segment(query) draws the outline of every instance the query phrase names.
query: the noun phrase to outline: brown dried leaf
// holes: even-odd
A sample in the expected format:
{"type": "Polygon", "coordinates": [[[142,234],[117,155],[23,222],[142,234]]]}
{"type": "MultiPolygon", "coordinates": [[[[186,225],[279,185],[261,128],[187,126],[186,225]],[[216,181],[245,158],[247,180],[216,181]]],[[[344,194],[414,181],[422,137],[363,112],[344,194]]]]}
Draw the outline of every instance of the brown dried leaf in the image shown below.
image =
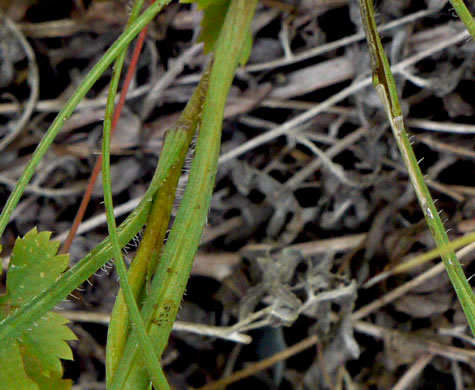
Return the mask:
{"type": "Polygon", "coordinates": [[[398,311],[408,314],[415,318],[420,318],[431,317],[443,313],[449,309],[453,300],[453,294],[449,293],[431,293],[433,294],[421,295],[406,295],[397,301],[395,302],[395,306],[398,311]]]}

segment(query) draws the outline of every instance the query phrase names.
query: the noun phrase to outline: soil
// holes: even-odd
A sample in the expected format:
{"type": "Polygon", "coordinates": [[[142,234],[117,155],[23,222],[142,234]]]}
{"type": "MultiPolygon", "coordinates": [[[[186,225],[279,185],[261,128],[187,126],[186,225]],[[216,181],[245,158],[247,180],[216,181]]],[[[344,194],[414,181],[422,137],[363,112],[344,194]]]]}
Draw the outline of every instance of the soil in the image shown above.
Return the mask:
{"type": "MultiPolygon", "coordinates": [[[[182,328],[172,334],[162,362],[170,384],[176,389],[197,388],[243,369],[255,370],[257,363],[275,355],[281,359],[229,385],[227,389],[475,389],[473,339],[453,289],[443,269],[423,279],[442,260],[438,259],[378,281],[372,278],[417,255],[435,248],[380,102],[372,86],[352,88],[370,75],[370,64],[356,0],[266,0],[259,5],[253,25],[254,46],[248,64],[239,70],[228,100],[222,138],[222,156],[207,225],[178,319],[182,328]],[[286,124],[289,129],[235,155],[230,152],[286,124]],[[342,91],[348,93],[307,120],[294,120],[342,91]],[[232,327],[246,344],[226,339],[214,327],[232,327]]],[[[467,37],[440,49],[435,48],[464,30],[448,1],[385,0],[376,2],[378,25],[397,24],[380,32],[392,65],[429,49],[425,58],[395,74],[406,121],[421,168],[452,240],[475,230],[475,100],[475,44],[467,37]]],[[[103,0],[0,0],[0,6],[19,34],[3,23],[0,27],[0,144],[18,129],[0,153],[0,199],[5,202],[35,148],[65,102],[91,68],[124,29],[130,6],[128,2],[103,0]],[[28,112],[24,125],[17,129],[24,112],[28,112]]],[[[195,5],[172,2],[151,25],[132,86],[133,96],[128,98],[112,142],[112,177],[116,207],[143,196],[158,161],[164,133],[175,122],[210,58],[199,48],[189,53],[198,43],[201,13],[195,5]],[[144,109],[151,87],[169,77],[158,96],[144,109]]],[[[107,70],[87,95],[87,100],[67,122],[43,160],[3,235],[3,282],[14,240],[35,227],[65,241],[101,147],[102,119],[111,71],[107,70]]],[[[114,269],[100,270],[71,301],[60,304],[79,340],[71,343],[75,361],[64,361],[65,377],[73,380],[73,389],[105,389],[105,351],[108,318],[119,286],[114,269]]],[[[107,236],[101,187],[98,183],[70,252],[71,265],[77,262],[107,236]]],[[[474,246],[459,255],[467,276],[475,274],[474,246]]],[[[132,261],[140,236],[130,244],[125,258],[132,261]]],[[[132,209],[128,208],[117,217],[119,224],[132,209]]]]}

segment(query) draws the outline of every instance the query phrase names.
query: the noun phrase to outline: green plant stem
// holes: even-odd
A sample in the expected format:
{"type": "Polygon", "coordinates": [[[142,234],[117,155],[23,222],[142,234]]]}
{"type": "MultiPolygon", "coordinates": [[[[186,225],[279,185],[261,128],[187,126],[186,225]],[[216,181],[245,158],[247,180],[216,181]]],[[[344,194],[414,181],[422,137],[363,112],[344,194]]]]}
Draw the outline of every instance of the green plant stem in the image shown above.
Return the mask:
{"type": "MultiPolygon", "coordinates": [[[[0,340],[3,341],[8,339],[17,337],[50,310],[59,302],[65,298],[79,286],[112,258],[112,250],[109,238],[107,238],[82,259],[73,267],[62,275],[49,289],[42,292],[7,318],[0,322],[0,340]]],[[[148,213],[150,209],[153,194],[158,189],[161,177],[156,173],[149,188],[140,203],[119,228],[119,240],[122,247],[128,243],[146,223],[148,213]]]]}
{"type": "MultiPolygon", "coordinates": [[[[110,242],[107,238],[72,268],[61,276],[50,289],[44,291],[27,304],[0,323],[0,340],[17,336],[31,325],[63,299],[108,261],[113,257],[110,242]]],[[[165,173],[156,171],[149,187],[138,207],[134,210],[119,228],[119,235],[120,245],[123,246],[129,242],[146,223],[153,196],[161,184],[167,176],[167,172],[176,162],[178,146],[169,144],[162,152],[165,166],[165,173]]],[[[105,70],[119,53],[133,38],[160,10],[166,2],[162,1],[151,6],[132,24],[130,29],[123,33],[115,44],[107,51],[109,58],[106,62],[103,58],[89,74],[86,79],[91,86],[101,73],[97,68],[101,63],[101,69],[105,70]]],[[[61,123],[65,117],[69,116],[81,99],[74,98],[75,94],[58,116],[61,123]]],[[[35,153],[44,153],[54,137],[52,133],[59,131],[57,119],[47,132],[52,139],[47,142],[43,140],[35,153]]],[[[14,192],[22,193],[22,186],[17,185],[14,192]]],[[[8,220],[8,212],[4,211],[2,218],[8,220]]],[[[80,87],[83,95],[87,92],[87,88],[80,87]]],[[[29,166],[34,170],[35,165],[30,162],[29,166]]],[[[28,182],[29,178],[27,178],[25,184],[28,182]]]]}
{"type": "MultiPolygon", "coordinates": [[[[176,189],[187,154],[188,149],[195,134],[201,118],[202,107],[208,84],[209,68],[204,73],[200,82],[193,95],[181,115],[176,125],[166,133],[165,145],[175,145],[180,148],[176,164],[171,167],[166,178],[155,195],[147,222],[147,226],[136,255],[129,270],[129,280],[135,300],[142,294],[148,270],[156,268],[156,260],[161,252],[166,233],[169,226],[170,217],[175,198],[176,189]]],[[[107,384],[111,380],[122,355],[128,332],[128,315],[122,291],[119,291],[111,316],[111,321],[109,327],[106,354],[106,374],[107,384]]],[[[157,171],[161,172],[164,168],[163,160],[159,159],[157,171]]]]}
{"type": "Polygon", "coordinates": [[[388,271],[392,274],[402,273],[410,270],[415,267],[423,264],[438,257],[441,257],[452,250],[455,250],[468,245],[475,242],[475,232],[473,233],[467,234],[454,240],[449,242],[446,246],[441,246],[423,254],[419,255],[404,262],[398,265],[392,269],[388,271]]]}
{"type": "MultiPolygon", "coordinates": [[[[101,162],[102,156],[99,156],[91,173],[88,184],[83,195],[82,199],[66,238],[60,251],[62,253],[67,253],[71,246],[80,224],[83,218],[92,195],[94,187],[101,169],[101,162]]],[[[121,95],[114,113],[112,124],[111,137],[114,132],[126,99],[126,94],[132,78],[132,74],[135,70],[138,57],[137,49],[141,44],[141,37],[148,27],[146,26],[139,35],[139,39],[137,42],[126,77],[125,77],[121,95]]],[[[117,87],[121,74],[127,51],[125,48],[116,59],[113,68],[109,94],[113,94],[114,100],[117,92],[117,87]]],[[[126,28],[136,20],[143,5],[144,0],[134,2],[133,8],[128,20],[126,28]]]]}
{"type": "Polygon", "coordinates": [[[450,0],[450,2],[454,8],[457,13],[457,14],[464,24],[467,30],[470,34],[473,40],[475,41],[475,23],[474,19],[470,13],[463,0],[450,0]]]}
{"type": "MultiPolygon", "coordinates": [[[[209,87],[204,106],[201,126],[196,148],[196,153],[191,168],[188,184],[156,273],[153,279],[151,289],[142,310],[142,316],[150,335],[154,341],[157,352],[160,356],[165,347],[178,310],[197,250],[207,215],[216,174],[220,143],[222,122],[225,102],[250,25],[258,0],[232,0],[226,16],[224,24],[218,40],[210,78],[209,87]]],[[[112,382],[111,390],[122,389],[124,382],[129,374],[128,369],[137,357],[135,345],[136,341],[135,331],[131,332],[124,349],[124,353],[112,382]]],[[[129,383],[148,383],[145,374],[136,363],[132,366],[137,374],[132,373],[129,383]]],[[[125,389],[133,389],[132,385],[127,385],[125,389]]]]}
{"type": "MultiPolygon", "coordinates": [[[[110,84],[105,113],[105,117],[109,116],[112,117],[114,109],[116,96],[121,75],[127,52],[128,44],[118,55],[115,60],[110,84]]],[[[134,2],[132,10],[129,16],[125,30],[132,25],[135,21],[139,15],[142,8],[145,0],[136,0],[134,2]]]]}
{"type": "MultiPolygon", "coordinates": [[[[364,288],[368,288],[386,279],[391,276],[409,271],[429,261],[442,256],[446,253],[448,253],[452,250],[456,250],[462,247],[475,243],[475,232],[464,235],[450,242],[446,246],[438,247],[420,255],[411,258],[405,261],[391,269],[382,272],[374,276],[364,284],[364,288]]],[[[461,256],[458,252],[457,255],[461,256]]]]}
{"type": "Polygon", "coordinates": [[[0,216],[0,236],[2,236],[11,216],[19,201],[36,168],[61,129],[64,123],[71,115],[79,103],[84,97],[93,85],[114,60],[130,43],[135,37],[158,13],[170,0],[161,0],[153,4],[133,23],[125,30],[88,74],[76,91],[66,103],[49,128],[42,140],[37,147],[16,185],[9,197],[0,216]]]}
{"type": "MultiPolygon", "coordinates": [[[[71,114],[84,96],[105,70],[119,54],[146,25],[150,22],[169,0],[162,0],[154,3],[121,35],[89,73],[78,89],[68,101],[62,109],[38,146],[26,168],[9,198],[0,218],[0,234],[4,231],[9,219],[25,188],[32,176],[37,165],[53,141],[65,121],[71,114]]],[[[0,340],[16,337],[63,299],[113,257],[109,239],[106,239],[72,268],[60,277],[50,289],[46,290],[0,323],[0,340]]],[[[145,224],[153,196],[165,176],[161,176],[156,171],[149,187],[138,207],[129,216],[119,229],[119,239],[122,246],[128,243],[145,224]]],[[[164,150],[169,169],[175,163],[176,151],[173,146],[164,150]]]]}
{"type": "MultiPolygon", "coordinates": [[[[122,256],[114,214],[112,194],[112,190],[110,166],[110,149],[112,122],[112,118],[114,113],[115,101],[121,74],[126,54],[126,48],[119,55],[115,62],[106,105],[103,132],[102,171],[104,195],[104,199],[109,235],[114,255],[116,268],[118,273],[121,287],[133,325],[137,329],[139,344],[146,358],[145,363],[152,382],[156,388],[163,389],[170,389],[164,375],[159,361],[153,349],[140,315],[139,309],[128,280],[126,267],[122,256]]],[[[135,1],[131,15],[129,17],[128,25],[130,25],[137,17],[143,4],[143,0],[135,1]]]]}
{"type": "Polygon", "coordinates": [[[152,345],[146,332],[138,307],[128,280],[127,270],[122,255],[116,227],[113,206],[110,165],[110,144],[111,122],[114,106],[114,100],[112,97],[111,104],[107,105],[106,113],[104,122],[103,141],[103,147],[102,151],[103,155],[102,171],[105,207],[110,238],[122,292],[125,299],[132,322],[132,326],[137,330],[139,344],[145,356],[145,364],[152,382],[157,389],[168,389],[169,387],[161,368],[159,360],[152,347],[152,345]]]}
{"type": "MultiPolygon", "coordinates": [[[[376,27],[372,0],[359,0],[361,15],[366,34],[370,52],[373,71],[373,83],[383,104],[399,149],[408,170],[408,173],[428,225],[437,247],[442,248],[448,248],[449,239],[429,191],[425,183],[407,133],[404,124],[395,81],[392,73],[376,27]]],[[[454,251],[452,249],[442,251],[441,256],[450,279],[464,311],[473,334],[475,335],[475,297],[454,251]]]]}

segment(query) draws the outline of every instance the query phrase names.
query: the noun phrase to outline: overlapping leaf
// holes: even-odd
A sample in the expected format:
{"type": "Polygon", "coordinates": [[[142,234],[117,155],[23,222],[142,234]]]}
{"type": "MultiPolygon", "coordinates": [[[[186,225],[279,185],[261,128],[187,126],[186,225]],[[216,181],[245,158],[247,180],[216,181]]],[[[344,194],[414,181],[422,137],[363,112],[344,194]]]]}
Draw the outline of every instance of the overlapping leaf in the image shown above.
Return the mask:
{"type": "MultiPolygon", "coordinates": [[[[227,10],[229,6],[230,0],[181,0],[182,3],[197,3],[199,8],[203,11],[203,18],[201,24],[202,29],[200,34],[199,41],[204,43],[204,52],[208,53],[213,51],[223,25],[227,10]]],[[[240,55],[239,65],[244,65],[247,61],[250,55],[252,47],[252,36],[251,31],[243,31],[243,34],[247,35],[245,44],[240,55]]]]}
{"type": "MultiPolygon", "coordinates": [[[[68,321],[63,317],[55,313],[50,312],[45,315],[30,328],[15,340],[0,343],[0,390],[7,389],[13,389],[40,390],[53,389],[65,390],[71,388],[71,381],[62,379],[63,370],[60,359],[72,360],[72,352],[66,341],[76,339],[74,333],[65,325],[68,321]]],[[[57,255],[59,242],[50,241],[51,232],[43,232],[39,233],[34,228],[22,238],[17,238],[8,268],[6,293],[0,296],[0,321],[44,290],[51,286],[66,268],[68,264],[68,255],[57,255]]]]}

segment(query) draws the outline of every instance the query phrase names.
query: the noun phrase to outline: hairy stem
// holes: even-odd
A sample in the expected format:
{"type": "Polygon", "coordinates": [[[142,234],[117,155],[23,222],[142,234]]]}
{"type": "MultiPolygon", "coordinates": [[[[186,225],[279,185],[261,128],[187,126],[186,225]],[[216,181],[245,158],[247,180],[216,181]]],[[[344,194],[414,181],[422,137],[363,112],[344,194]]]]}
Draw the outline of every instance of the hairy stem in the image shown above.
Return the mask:
{"type": "MultiPolygon", "coordinates": [[[[244,47],[252,18],[257,4],[257,0],[232,0],[226,16],[224,24],[217,43],[214,60],[210,76],[209,87],[204,106],[201,126],[188,184],[156,273],[153,279],[151,289],[142,310],[142,317],[154,340],[157,351],[160,355],[165,347],[183,295],[206,220],[216,173],[219,153],[224,106],[240,56],[244,47]]],[[[127,370],[137,356],[134,346],[136,337],[134,330],[127,340],[122,359],[110,389],[120,389],[129,374],[127,370]]],[[[146,374],[136,362],[125,389],[133,388],[131,383],[148,383],[146,374]]]]}
{"type": "MultiPolygon", "coordinates": [[[[389,121],[400,152],[407,169],[412,184],[414,188],[422,210],[436,245],[440,248],[448,248],[449,240],[447,234],[423,177],[409,139],[408,133],[405,128],[396,85],[390,66],[382,45],[376,26],[372,0],[359,0],[361,15],[366,34],[372,61],[373,77],[373,83],[382,103],[389,121]]],[[[441,256],[450,279],[460,301],[473,334],[475,334],[475,297],[453,249],[442,251],[441,256]]]]}

